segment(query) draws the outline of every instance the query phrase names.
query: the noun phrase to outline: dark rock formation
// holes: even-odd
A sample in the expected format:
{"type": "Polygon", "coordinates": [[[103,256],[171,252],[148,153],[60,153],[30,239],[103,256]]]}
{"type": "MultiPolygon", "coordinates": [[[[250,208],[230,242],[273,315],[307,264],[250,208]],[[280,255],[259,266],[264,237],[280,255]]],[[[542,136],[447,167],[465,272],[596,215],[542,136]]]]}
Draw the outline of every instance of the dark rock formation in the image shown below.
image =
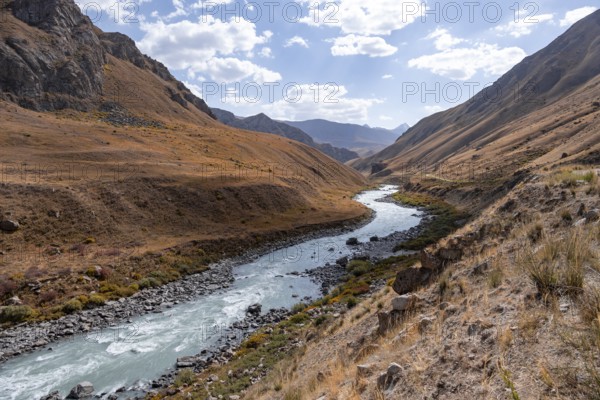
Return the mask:
{"type": "Polygon", "coordinates": [[[171,83],[178,90],[171,94],[170,98],[187,108],[188,103],[215,119],[206,103],[192,94],[182,83],[177,81],[163,64],[141,53],[131,38],[119,33],[105,33],[94,26],[89,18],[83,14],[73,0],[16,0],[0,3],[0,11],[3,20],[0,26],[0,98],[16,103],[23,107],[41,111],[64,109],[69,108],[84,111],[96,109],[105,93],[105,67],[110,55],[142,69],[149,70],[167,83],[171,83]]]}

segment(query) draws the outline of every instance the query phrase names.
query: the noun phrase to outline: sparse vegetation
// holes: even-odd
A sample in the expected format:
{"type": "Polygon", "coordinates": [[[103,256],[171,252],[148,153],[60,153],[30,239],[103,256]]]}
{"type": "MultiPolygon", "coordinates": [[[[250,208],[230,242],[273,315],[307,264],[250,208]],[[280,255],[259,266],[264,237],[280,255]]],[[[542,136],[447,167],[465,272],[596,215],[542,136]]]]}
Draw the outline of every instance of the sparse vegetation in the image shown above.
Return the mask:
{"type": "Polygon", "coordinates": [[[434,216],[433,221],[424,224],[423,228],[419,235],[415,238],[399,244],[395,247],[394,251],[405,250],[420,250],[455,231],[458,227],[457,223],[461,220],[466,220],[469,216],[465,213],[460,211],[453,206],[438,198],[429,195],[418,193],[403,193],[399,192],[393,195],[395,200],[405,205],[419,208],[434,216]]]}

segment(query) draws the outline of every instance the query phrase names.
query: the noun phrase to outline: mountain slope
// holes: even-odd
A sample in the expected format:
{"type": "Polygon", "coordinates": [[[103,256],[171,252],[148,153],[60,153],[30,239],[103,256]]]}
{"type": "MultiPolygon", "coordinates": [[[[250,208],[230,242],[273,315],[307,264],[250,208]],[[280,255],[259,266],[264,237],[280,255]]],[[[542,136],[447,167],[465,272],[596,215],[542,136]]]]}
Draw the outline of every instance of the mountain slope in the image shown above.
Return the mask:
{"type": "Polygon", "coordinates": [[[312,137],[301,130],[285,123],[273,120],[262,113],[254,116],[243,118],[236,117],[233,113],[224,110],[212,109],[218,120],[229,126],[258,132],[269,133],[288,138],[308,145],[317,149],[342,163],[360,157],[357,153],[348,150],[344,148],[336,148],[329,144],[323,144],[315,143],[312,137]]]}
{"type": "Polygon", "coordinates": [[[100,290],[97,280],[80,280],[89,268],[104,267],[112,273],[105,297],[114,298],[130,294],[145,277],[160,284],[206,267],[208,262],[280,239],[288,239],[306,231],[363,218],[366,209],[352,201],[352,195],[364,185],[363,176],[308,146],[276,136],[237,130],[217,122],[204,102],[190,93],[163,65],[141,54],[132,40],[118,33],[104,33],[92,25],[72,0],[16,0],[2,5],[0,32],[0,150],[2,157],[0,195],[0,221],[8,220],[19,229],[11,233],[0,232],[0,303],[16,293],[26,305],[39,309],[41,317],[57,318],[66,299],[100,290]],[[26,284],[33,280],[41,282],[42,292],[53,294],[44,300],[26,284]]]}
{"type": "Polygon", "coordinates": [[[282,121],[287,124],[300,129],[309,134],[316,141],[320,143],[330,143],[334,146],[347,148],[356,152],[363,156],[367,156],[388,146],[394,143],[395,140],[409,128],[405,123],[392,131],[381,128],[371,128],[363,125],[339,123],[320,119],[315,120],[301,121],[282,121]]]}
{"type": "Polygon", "coordinates": [[[366,173],[373,171],[386,176],[399,176],[411,168],[433,167],[437,162],[452,165],[455,171],[469,164],[471,169],[494,169],[515,170],[535,159],[541,164],[557,162],[564,154],[576,157],[587,157],[591,151],[598,148],[595,138],[597,123],[592,122],[598,117],[598,113],[600,61],[600,10],[578,22],[545,48],[524,60],[495,82],[493,86],[479,94],[473,99],[452,109],[425,118],[403,135],[396,143],[377,154],[354,163],[355,167],[366,173]]]}

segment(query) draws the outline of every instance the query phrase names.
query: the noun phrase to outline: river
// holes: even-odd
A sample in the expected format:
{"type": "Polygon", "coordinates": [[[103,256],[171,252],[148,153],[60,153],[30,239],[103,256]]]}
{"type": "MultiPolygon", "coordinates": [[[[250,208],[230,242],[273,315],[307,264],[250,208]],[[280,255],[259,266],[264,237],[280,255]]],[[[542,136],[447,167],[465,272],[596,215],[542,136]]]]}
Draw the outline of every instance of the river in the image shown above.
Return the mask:
{"type": "Polygon", "coordinates": [[[322,266],[354,251],[345,244],[348,238],[355,237],[362,242],[373,236],[384,237],[398,231],[408,230],[419,223],[418,211],[391,203],[376,201],[398,190],[396,186],[383,186],[379,189],[364,192],[356,196],[356,200],[375,211],[375,217],[370,223],[349,233],[312,240],[272,252],[234,269],[235,280],[231,287],[198,298],[192,302],[177,305],[161,313],[147,315],[133,320],[129,323],[93,334],[81,335],[48,345],[52,350],[44,349],[12,359],[0,366],[0,400],[35,400],[57,389],[65,397],[71,388],[83,381],[93,382],[96,393],[113,393],[118,388],[147,383],[161,375],[175,364],[177,357],[196,354],[215,343],[224,328],[244,318],[247,307],[255,303],[262,303],[264,313],[271,308],[290,307],[306,296],[320,298],[320,286],[307,277],[290,274],[322,266]]]}

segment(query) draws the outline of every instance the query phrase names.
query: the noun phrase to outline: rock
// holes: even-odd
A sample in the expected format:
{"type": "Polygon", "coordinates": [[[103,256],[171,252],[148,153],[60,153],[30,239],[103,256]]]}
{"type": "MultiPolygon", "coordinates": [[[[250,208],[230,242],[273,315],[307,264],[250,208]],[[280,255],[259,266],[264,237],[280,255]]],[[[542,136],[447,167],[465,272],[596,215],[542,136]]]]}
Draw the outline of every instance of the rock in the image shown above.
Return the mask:
{"type": "Polygon", "coordinates": [[[585,213],[585,217],[586,223],[589,223],[594,222],[600,220],[600,215],[599,210],[592,210],[585,213]]]}
{"type": "Polygon", "coordinates": [[[420,254],[421,267],[427,269],[431,271],[439,271],[443,268],[443,263],[441,259],[427,250],[423,250],[420,254]]]}
{"type": "Polygon", "coordinates": [[[94,390],[92,383],[85,381],[80,383],[72,389],[66,399],[83,399],[90,398],[94,390]]]}
{"type": "Polygon", "coordinates": [[[356,246],[360,244],[360,243],[357,238],[353,237],[351,238],[350,238],[346,241],[346,245],[352,246],[356,246]]]}
{"type": "Polygon", "coordinates": [[[379,237],[378,236],[374,236],[370,238],[370,242],[377,242],[379,241],[379,237]]]}
{"type": "Polygon", "coordinates": [[[49,210],[47,214],[49,217],[60,218],[60,211],[54,210],[49,210]]]}
{"type": "Polygon", "coordinates": [[[472,268],[471,275],[482,275],[489,269],[489,265],[488,261],[485,261],[479,264],[472,268]]]}
{"type": "Polygon", "coordinates": [[[346,267],[348,263],[349,262],[348,257],[342,257],[337,260],[336,259],[336,264],[342,266],[342,267],[346,267]]]}
{"type": "Polygon", "coordinates": [[[400,380],[403,369],[401,366],[395,363],[391,363],[388,368],[388,370],[377,379],[377,386],[382,390],[387,391],[392,389],[398,382],[400,380]]]}
{"type": "Polygon", "coordinates": [[[580,205],[578,209],[577,214],[579,217],[583,217],[584,216],[586,211],[586,207],[584,203],[580,203],[580,205]]]}
{"type": "Polygon", "coordinates": [[[12,297],[6,301],[7,306],[8,305],[17,306],[24,304],[18,296],[14,296],[12,297]]]}
{"type": "Polygon", "coordinates": [[[229,398],[229,400],[240,400],[240,396],[238,395],[230,395],[229,398]]]}
{"type": "Polygon", "coordinates": [[[257,303],[248,307],[246,311],[248,314],[255,315],[260,315],[262,309],[262,305],[261,305],[257,303]]]}
{"type": "Polygon", "coordinates": [[[378,334],[383,335],[396,325],[397,322],[400,317],[400,313],[393,310],[390,312],[380,312],[377,314],[378,318],[378,334]]]}
{"type": "Polygon", "coordinates": [[[369,376],[372,372],[372,366],[368,365],[357,365],[357,377],[364,377],[369,376]]]}
{"type": "Polygon", "coordinates": [[[53,391],[48,395],[41,397],[40,400],[62,400],[59,391],[53,391]]]}
{"type": "Polygon", "coordinates": [[[420,268],[410,267],[412,268],[407,268],[399,272],[398,273],[392,287],[394,291],[400,295],[403,295],[408,293],[413,292],[419,287],[425,283],[432,275],[432,271],[426,268],[420,268]]]}
{"type": "Polygon", "coordinates": [[[413,307],[418,299],[417,295],[410,294],[406,294],[392,299],[392,308],[396,311],[403,312],[413,307]]]}
{"type": "Polygon", "coordinates": [[[14,232],[18,230],[20,226],[18,222],[17,221],[9,220],[4,220],[0,222],[0,229],[1,231],[10,232],[14,232]]]}
{"type": "Polygon", "coordinates": [[[461,259],[463,254],[462,250],[458,248],[442,248],[438,251],[438,255],[442,260],[449,261],[456,261],[461,259]]]}

